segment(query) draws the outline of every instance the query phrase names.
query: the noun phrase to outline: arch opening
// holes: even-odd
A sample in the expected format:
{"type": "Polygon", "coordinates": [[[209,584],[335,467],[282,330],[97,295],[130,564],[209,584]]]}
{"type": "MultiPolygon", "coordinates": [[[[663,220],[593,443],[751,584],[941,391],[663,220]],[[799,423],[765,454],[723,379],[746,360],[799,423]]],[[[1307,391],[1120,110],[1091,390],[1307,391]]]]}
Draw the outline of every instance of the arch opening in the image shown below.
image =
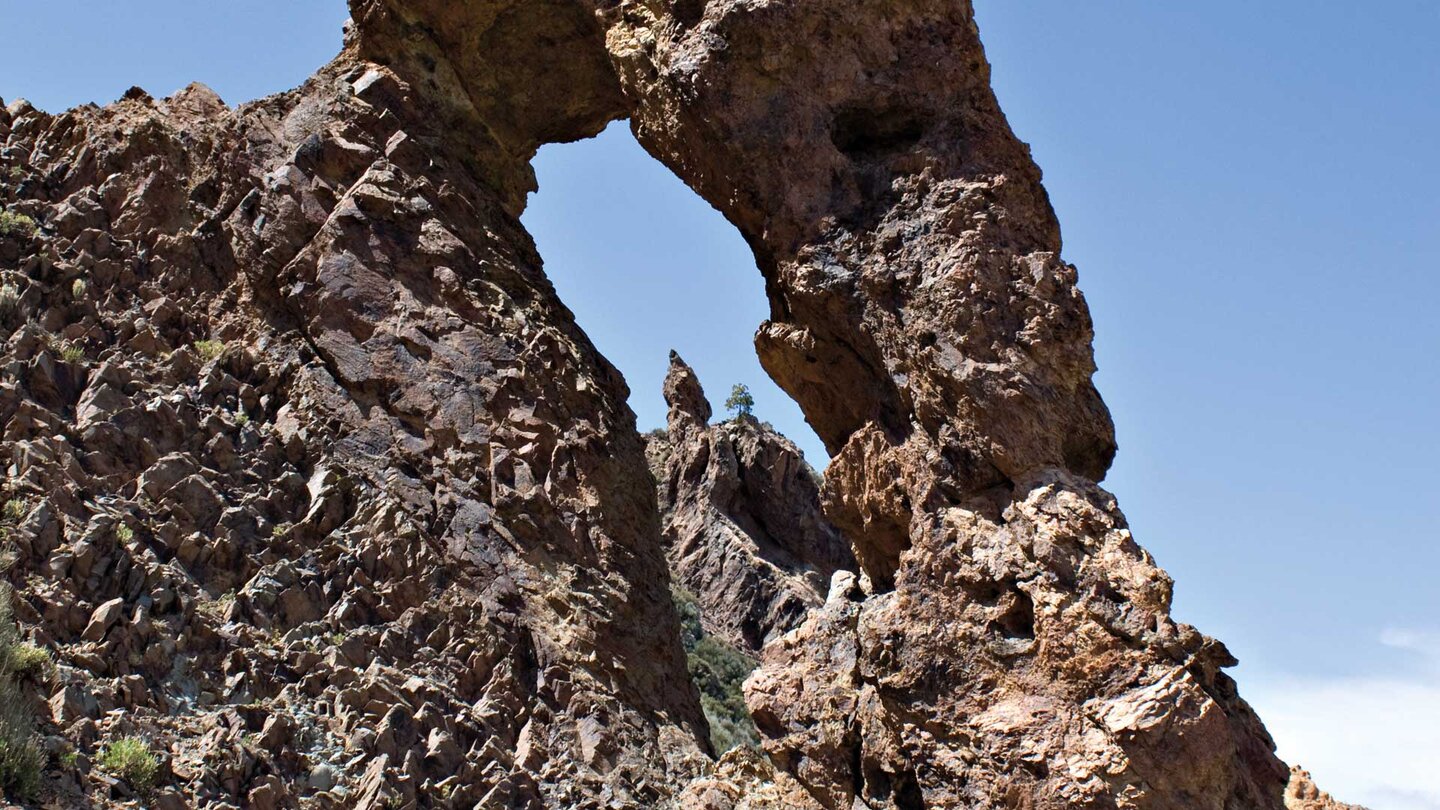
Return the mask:
{"type": "Polygon", "coordinates": [[[532,162],[540,190],[532,194],[521,220],[545,261],[545,273],[592,342],[624,375],[641,432],[664,426],[667,410],[661,391],[670,349],[677,349],[698,372],[719,418],[726,417],[722,402],[734,384],[747,385],[755,399],[754,414],[800,446],[811,465],[821,470],[831,458],[794,401],[772,381],[760,364],[753,345],[754,330],[771,314],[764,281],[749,246],[735,227],[639,145],[622,119],[593,139],[544,145],[532,162]]]}

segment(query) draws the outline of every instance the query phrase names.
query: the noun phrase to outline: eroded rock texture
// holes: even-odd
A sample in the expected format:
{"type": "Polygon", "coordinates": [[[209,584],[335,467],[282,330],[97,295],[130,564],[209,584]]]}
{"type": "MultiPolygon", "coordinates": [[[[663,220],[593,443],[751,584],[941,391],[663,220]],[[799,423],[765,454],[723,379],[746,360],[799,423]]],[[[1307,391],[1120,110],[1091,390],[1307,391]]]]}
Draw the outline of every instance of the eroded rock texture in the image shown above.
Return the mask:
{"type": "Polygon", "coordinates": [[[1319,789],[1308,771],[1297,766],[1291,768],[1290,781],[1285,794],[1285,810],[1367,810],[1361,806],[1342,803],[1333,798],[1330,794],[1319,789]]]}
{"type": "Polygon", "coordinates": [[[670,409],[666,433],[648,437],[647,453],[657,482],[663,541],[676,583],[696,595],[707,630],[754,654],[769,641],[799,626],[811,608],[820,605],[835,571],[855,568],[849,545],[824,517],[820,509],[819,479],[794,444],[752,417],[739,417],[710,426],[711,408],[693,371],[673,351],[664,391],[670,409]]]}
{"type": "Polygon", "coordinates": [[[969,3],[948,0],[814,2],[714,2],[673,7],[623,2],[601,12],[641,141],[731,219],[750,241],[769,284],[773,316],[756,337],[762,360],[837,456],[825,475],[827,512],[853,543],[868,586],[834,600],[794,635],[768,648],[748,695],[770,754],[826,807],[1059,807],[1279,807],[1286,776],[1266,732],[1220,669],[1234,663],[1220,644],[1168,618],[1172,583],[1133,541],[1112,498],[1095,486],[1115,452],[1110,419],[1092,384],[1091,324],[1035,166],[997,108],[969,3]]]}
{"type": "Polygon", "coordinates": [[[298,91],[233,111],[199,86],[160,102],[136,91],[114,106],[50,116],[17,104],[0,116],[6,208],[37,220],[41,230],[0,239],[3,282],[12,292],[4,317],[3,455],[11,460],[17,614],[59,663],[46,709],[55,747],[80,751],[55,777],[74,800],[104,804],[134,791],[92,765],[104,744],[139,733],[164,760],[163,801],[202,806],[640,807],[660,803],[704,766],[704,723],[686,671],[658,533],[653,488],[621,378],[595,352],[551,290],[503,192],[507,172],[526,177],[525,163],[480,142],[451,147],[453,112],[439,113],[424,87],[347,54],[298,91]]]}
{"type": "MultiPolygon", "coordinates": [[[[0,116],[5,206],[40,223],[0,238],[5,365],[1,387],[16,563],[8,569],[23,626],[60,664],[49,690],[47,738],[67,801],[114,804],[132,789],[93,766],[100,745],[132,732],[148,735],[165,760],[157,806],[695,807],[952,808],[1280,808],[1287,774],[1263,728],[1221,670],[1235,662],[1220,644],[1169,618],[1171,582],[1132,538],[1113,499],[1097,486],[1115,451],[1111,420],[1094,387],[1090,321],[1035,165],[998,110],[968,0],[355,0],[347,50],[300,90],[232,111],[199,87],[158,103],[138,91],[113,106],[52,116],[15,104],[0,116]],[[583,138],[626,116],[644,146],[740,228],[765,277],[773,315],[756,336],[761,359],[835,454],[822,493],[828,519],[852,544],[861,577],[837,576],[822,607],[767,648],[747,695],[773,764],[733,756],[710,773],[697,695],[686,679],[651,485],[623,383],[557,301],[517,217],[535,180],[527,162],[541,143],[583,138]]],[[[796,618],[768,612],[739,634],[756,644],[796,618]]]]}

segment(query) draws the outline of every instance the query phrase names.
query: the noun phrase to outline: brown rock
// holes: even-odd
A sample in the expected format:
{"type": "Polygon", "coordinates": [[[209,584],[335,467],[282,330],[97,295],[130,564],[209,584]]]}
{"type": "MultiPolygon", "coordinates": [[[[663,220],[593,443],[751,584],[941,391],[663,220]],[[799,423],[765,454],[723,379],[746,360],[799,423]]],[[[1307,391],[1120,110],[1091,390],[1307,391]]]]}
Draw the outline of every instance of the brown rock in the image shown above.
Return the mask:
{"type": "MultiPolygon", "coordinates": [[[[13,103],[0,123],[0,167],[27,179],[3,188],[4,206],[41,222],[38,236],[0,244],[0,276],[20,282],[24,322],[5,320],[2,456],[12,459],[12,489],[46,494],[56,527],[92,527],[48,558],[32,543],[11,573],[38,635],[106,643],[62,654],[132,694],[178,697],[172,711],[101,717],[76,694],[57,694],[50,708],[72,737],[134,729],[167,749],[184,796],[222,807],[302,796],[311,767],[294,740],[346,754],[347,806],[661,807],[692,799],[710,806],[1053,808],[1281,808],[1287,775],[1267,735],[1222,669],[1235,663],[1222,645],[1169,618],[1171,582],[1134,542],[1113,499],[1098,487],[1116,448],[1108,414],[1092,383],[1091,323],[1035,165],[996,105],[970,2],[963,0],[606,0],[354,0],[346,51],[298,90],[233,109],[199,86],[158,102],[144,93],[55,116],[13,103]],[[699,696],[687,679],[654,494],[624,384],[560,304],[518,219],[535,179],[527,161],[541,144],[585,137],[626,116],[644,146],[735,224],[755,251],[773,311],[756,338],[761,360],[834,453],[817,513],[813,485],[792,446],[749,421],[712,427],[698,381],[676,368],[668,445],[655,444],[672,558],[722,631],[766,652],[746,692],[771,760],[708,762],[699,696]],[[244,743],[279,711],[304,731],[261,753],[244,743]],[[428,773],[457,751],[463,776],[428,773]],[[173,583],[171,600],[139,604],[161,582],[173,583]],[[130,602],[141,620],[113,631],[130,602]],[[66,281],[89,273],[82,302],[66,281]],[[87,623],[72,605],[102,604],[87,623]]],[[[97,779],[86,803],[114,804],[97,779]]]]}
{"type": "Polygon", "coordinates": [[[820,806],[790,775],[775,770],[773,766],[763,755],[751,748],[737,748],[720,759],[712,776],[698,779],[690,784],[678,800],[678,806],[684,810],[819,810],[820,806]]]}
{"type": "Polygon", "coordinates": [[[86,641],[97,642],[102,640],[111,627],[115,625],[124,614],[125,604],[123,598],[116,598],[102,604],[94,610],[85,629],[82,634],[82,638],[86,641]]]}
{"type": "Polygon", "coordinates": [[[1337,801],[1329,794],[1319,789],[1315,784],[1309,772],[1297,766],[1292,766],[1290,770],[1290,780],[1285,793],[1285,810],[1367,810],[1361,806],[1348,804],[1337,801]]]}
{"type": "Polygon", "coordinates": [[[67,684],[56,691],[49,701],[51,716],[57,726],[68,727],[82,720],[99,717],[98,703],[90,692],[75,684],[67,684]]]}
{"type": "Polygon", "coordinates": [[[259,785],[250,790],[247,797],[248,807],[252,810],[280,810],[293,805],[293,801],[284,783],[273,775],[264,778],[259,785]]]}
{"type": "Polygon", "coordinates": [[[767,642],[799,626],[808,610],[820,604],[834,572],[856,566],[847,542],[825,518],[820,509],[819,478],[794,444],[751,417],[741,417],[713,426],[707,424],[711,409],[693,370],[672,351],[664,391],[670,407],[668,432],[649,436],[647,454],[656,479],[666,553],[678,584],[695,594],[707,630],[750,652],[758,652],[767,642]]]}

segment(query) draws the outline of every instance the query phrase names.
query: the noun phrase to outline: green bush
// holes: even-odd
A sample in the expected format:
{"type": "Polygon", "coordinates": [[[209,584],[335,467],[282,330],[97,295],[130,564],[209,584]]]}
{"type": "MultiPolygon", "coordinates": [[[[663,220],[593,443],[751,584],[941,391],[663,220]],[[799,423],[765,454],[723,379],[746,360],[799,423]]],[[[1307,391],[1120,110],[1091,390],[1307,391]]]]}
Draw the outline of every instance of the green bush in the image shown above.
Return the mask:
{"type": "Polygon", "coordinates": [[[3,515],[4,519],[12,521],[18,521],[26,516],[27,508],[25,503],[22,499],[16,498],[11,498],[5,502],[3,509],[3,515]]]}
{"type": "Polygon", "coordinates": [[[20,292],[18,286],[8,282],[0,285],[0,318],[7,318],[17,310],[20,302],[20,292]]]}
{"type": "Polygon", "coordinates": [[[21,643],[7,649],[10,670],[16,677],[33,676],[47,676],[53,665],[53,659],[51,654],[48,650],[29,643],[21,643]]]}
{"type": "Polygon", "coordinates": [[[701,621],[701,613],[695,597],[683,588],[676,586],[671,592],[681,624],[682,639],[687,655],[687,668],[700,693],[702,707],[710,729],[711,743],[718,755],[741,746],[759,747],[759,736],[745,704],[742,685],[758,664],[754,659],[718,638],[705,634],[701,621]]]}
{"type": "Polygon", "coordinates": [[[672,584],[672,599],[681,623],[681,634],[683,646],[687,654],[693,652],[696,646],[705,635],[701,622],[701,615],[697,600],[693,594],[681,586],[672,584]]]}
{"type": "Polygon", "coordinates": [[[19,631],[13,617],[11,601],[12,594],[8,584],[0,587],[0,789],[10,801],[25,801],[33,798],[38,791],[45,760],[37,741],[29,705],[18,681],[18,675],[36,662],[35,648],[21,643],[19,631]]]}
{"type": "Polygon", "coordinates": [[[137,737],[127,737],[115,741],[101,750],[97,758],[98,765],[104,770],[125,780],[139,793],[147,793],[155,787],[159,776],[160,764],[158,757],[150,751],[149,745],[143,740],[137,737]]]}
{"type": "Polygon", "coordinates": [[[213,340],[200,340],[193,344],[196,351],[202,359],[208,362],[216,359],[224,352],[226,345],[223,341],[213,340]]]}
{"type": "Polygon", "coordinates": [[[0,787],[9,801],[30,801],[38,794],[45,762],[44,755],[33,735],[24,739],[12,738],[7,735],[0,738],[0,787]]]}
{"type": "Polygon", "coordinates": [[[38,231],[38,225],[34,219],[26,215],[6,210],[0,212],[0,237],[18,237],[29,238],[34,236],[38,231]]]}

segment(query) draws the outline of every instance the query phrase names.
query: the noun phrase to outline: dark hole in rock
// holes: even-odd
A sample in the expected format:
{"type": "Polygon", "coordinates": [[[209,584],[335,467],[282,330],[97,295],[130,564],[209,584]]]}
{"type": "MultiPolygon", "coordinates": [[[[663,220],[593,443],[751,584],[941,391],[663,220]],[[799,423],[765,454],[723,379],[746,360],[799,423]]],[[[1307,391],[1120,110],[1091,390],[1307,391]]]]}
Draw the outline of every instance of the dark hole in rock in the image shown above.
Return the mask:
{"type": "Polygon", "coordinates": [[[895,782],[894,804],[898,810],[925,810],[926,806],[917,778],[913,772],[907,772],[896,777],[895,782]]]}
{"type": "Polygon", "coordinates": [[[1006,639],[1030,640],[1035,638],[1035,620],[1033,600],[1026,592],[1016,589],[1013,593],[1012,601],[1003,613],[992,622],[991,627],[1006,639]]]}
{"type": "Polygon", "coordinates": [[[898,810],[926,810],[923,795],[914,773],[908,770],[897,774],[892,774],[877,763],[867,762],[864,771],[864,795],[872,806],[884,806],[888,803],[898,810]]]}
{"type": "Polygon", "coordinates": [[[704,14],[706,4],[705,0],[674,0],[674,14],[677,20],[687,28],[693,26],[701,20],[704,14]]]}
{"type": "Polygon", "coordinates": [[[917,144],[925,134],[928,115],[916,110],[891,109],[862,106],[841,109],[835,115],[831,129],[832,141],[840,151],[853,159],[870,159],[906,151],[917,144]]]}

